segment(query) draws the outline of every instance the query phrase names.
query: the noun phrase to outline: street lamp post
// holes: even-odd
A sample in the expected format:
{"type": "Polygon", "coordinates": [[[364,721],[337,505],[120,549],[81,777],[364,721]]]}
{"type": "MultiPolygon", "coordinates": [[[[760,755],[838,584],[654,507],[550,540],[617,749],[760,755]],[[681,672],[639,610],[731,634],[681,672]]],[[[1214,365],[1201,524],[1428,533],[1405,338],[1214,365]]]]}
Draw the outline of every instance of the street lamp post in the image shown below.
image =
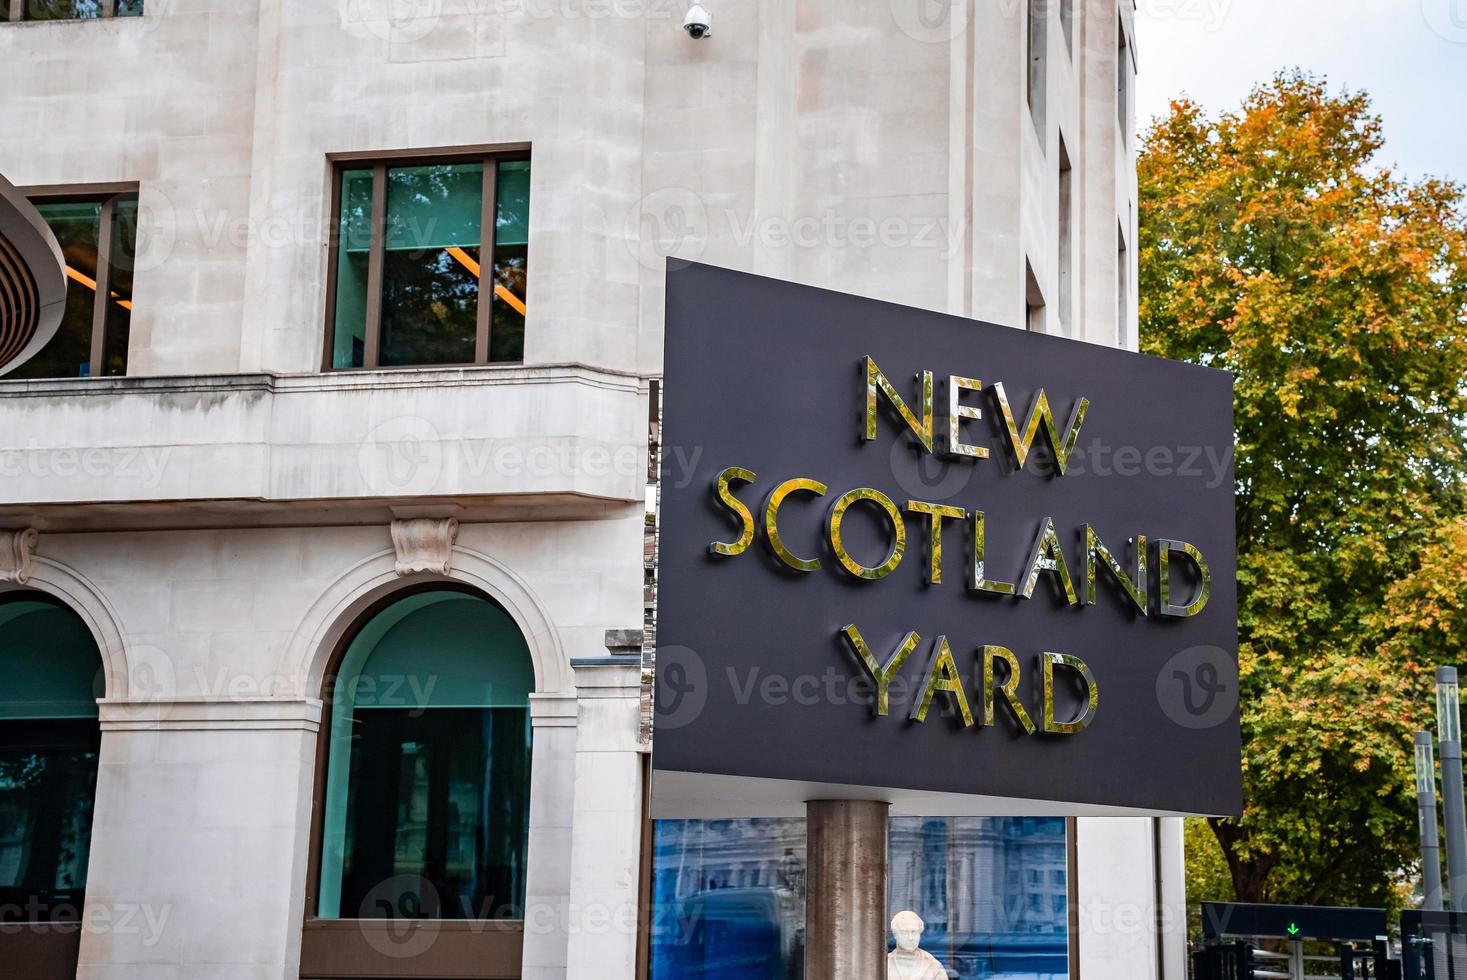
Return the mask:
{"type": "Polygon", "coordinates": [[[1438,738],[1440,748],[1444,826],[1446,831],[1448,874],[1447,886],[1453,912],[1467,911],[1467,818],[1464,814],[1464,794],[1458,678],[1456,667],[1440,667],[1436,669],[1438,738]]]}
{"type": "Polygon", "coordinates": [[[1415,764],[1422,860],[1423,908],[1427,910],[1442,910],[1442,889],[1436,796],[1436,782],[1432,735],[1426,730],[1415,734],[1415,764]]]}

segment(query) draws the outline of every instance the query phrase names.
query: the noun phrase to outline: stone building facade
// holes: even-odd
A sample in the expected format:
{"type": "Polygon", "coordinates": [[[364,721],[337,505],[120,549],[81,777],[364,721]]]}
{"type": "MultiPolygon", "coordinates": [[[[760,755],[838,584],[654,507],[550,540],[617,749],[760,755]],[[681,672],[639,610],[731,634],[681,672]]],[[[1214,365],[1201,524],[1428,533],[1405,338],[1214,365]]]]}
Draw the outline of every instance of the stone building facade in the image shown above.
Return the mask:
{"type": "MultiPolygon", "coordinates": [[[[1134,43],[1131,4],[1102,0],[968,1],[712,0],[713,36],[690,40],[678,0],[21,0],[0,11],[0,171],[48,215],[72,270],[66,344],[0,378],[0,662],[27,679],[0,696],[5,761],[83,774],[59,794],[90,813],[91,832],[54,852],[42,886],[20,872],[49,817],[22,774],[0,783],[0,897],[9,902],[0,955],[37,975],[109,980],[257,980],[361,975],[628,979],[647,969],[645,906],[654,879],[638,721],[639,674],[620,633],[642,626],[650,402],[661,367],[663,266],[668,254],[1110,346],[1135,347],[1134,43]],[[95,655],[94,698],[60,694],[65,663],[81,674],[95,655]],[[489,670],[472,658],[487,636],[504,658],[489,670]]],[[[1068,831],[1067,885],[1071,974],[1095,980],[1183,977],[1180,911],[1157,928],[1156,906],[1181,909],[1180,827],[1173,820],[1082,819],[1068,831]]]]}

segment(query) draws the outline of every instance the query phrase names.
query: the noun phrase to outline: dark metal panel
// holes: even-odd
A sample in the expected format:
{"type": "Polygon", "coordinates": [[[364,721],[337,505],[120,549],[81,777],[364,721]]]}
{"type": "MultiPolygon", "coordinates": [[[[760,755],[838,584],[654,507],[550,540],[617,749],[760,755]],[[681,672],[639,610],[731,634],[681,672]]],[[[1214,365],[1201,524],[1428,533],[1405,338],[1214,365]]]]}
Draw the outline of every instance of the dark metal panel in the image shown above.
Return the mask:
{"type": "Polygon", "coordinates": [[[1201,907],[1204,938],[1211,940],[1233,937],[1331,940],[1336,941],[1370,940],[1387,935],[1387,918],[1385,909],[1204,902],[1201,907]]]}
{"type": "Polygon", "coordinates": [[[371,977],[428,978],[435,980],[501,980],[520,977],[524,928],[522,922],[448,922],[433,920],[318,920],[306,922],[302,939],[301,977],[324,980],[352,980],[371,977]]]}
{"type": "Polygon", "coordinates": [[[8,980],[74,980],[77,970],[81,932],[78,924],[11,924],[0,929],[0,963],[5,963],[4,974],[8,980]]]}
{"type": "MultiPolygon", "coordinates": [[[[706,266],[675,262],[668,275],[657,645],[659,694],[654,755],[655,814],[711,815],[737,797],[667,801],[664,789],[706,786],[705,773],[763,807],[816,783],[865,788],[895,806],[927,804],[934,792],[980,813],[1237,813],[1242,808],[1236,665],[1231,377],[1224,372],[706,266]],[[1211,598],[1198,616],[1140,616],[1103,568],[1095,605],[1067,604],[1046,573],[1029,599],[973,593],[962,582],[973,544],[967,521],[946,523],[942,584],[927,585],[926,519],[905,518],[906,554],[895,571],[879,582],[855,578],[838,565],[825,522],[837,496],[862,487],[878,489],[898,505],[916,499],[985,513],[987,576],[1013,582],[1022,579],[1044,518],[1052,518],[1075,588],[1084,589],[1086,523],[1119,558],[1133,535],[1186,541],[1200,549],[1211,569],[1211,598]],[[999,706],[995,725],[966,727],[942,695],[924,723],[906,720],[942,636],[948,639],[970,707],[982,715],[982,645],[1010,648],[1021,664],[1020,698],[1038,723],[1041,652],[1080,657],[1093,670],[1101,696],[1093,724],[1076,734],[1023,734],[999,706]],[[936,374],[939,435],[947,417],[942,379],[949,374],[982,379],[983,389],[962,394],[984,417],[966,423],[966,440],[989,448],[989,458],[952,461],[923,452],[882,398],[875,440],[863,442],[864,358],[870,355],[908,403],[916,403],[918,372],[936,374]],[[1061,429],[1080,396],[1091,404],[1066,475],[1055,475],[1054,455],[1044,435],[1022,469],[1009,460],[993,382],[1001,382],[1021,427],[1041,387],[1061,429]],[[883,662],[910,630],[921,636],[892,690],[889,716],[874,715],[866,678],[840,633],[854,623],[883,662]],[[818,570],[798,574],[776,560],[763,527],[763,502],[777,484],[800,476],[827,484],[828,494],[791,496],[779,516],[787,551],[819,562],[818,570]],[[711,491],[717,473],[735,465],[757,475],[735,491],[760,526],[750,549],[735,557],[709,554],[709,544],[736,540],[740,524],[711,491]]],[[[891,545],[875,507],[852,509],[844,527],[851,552],[877,563],[891,545]]],[[[1055,718],[1074,718],[1085,688],[1056,671],[1055,718]]]]}

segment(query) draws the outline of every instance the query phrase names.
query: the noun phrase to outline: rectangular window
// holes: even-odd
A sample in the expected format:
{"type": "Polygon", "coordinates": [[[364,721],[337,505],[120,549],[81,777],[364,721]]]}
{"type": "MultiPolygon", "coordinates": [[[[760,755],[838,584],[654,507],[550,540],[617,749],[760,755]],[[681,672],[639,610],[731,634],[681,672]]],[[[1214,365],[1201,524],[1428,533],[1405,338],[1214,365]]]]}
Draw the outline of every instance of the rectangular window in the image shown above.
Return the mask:
{"type": "Polygon", "coordinates": [[[331,289],[325,369],[472,364],[522,361],[525,325],[530,161],[523,156],[492,155],[450,159],[339,165],[336,175],[336,218],[331,243],[331,289]]]}
{"type": "MultiPolygon", "coordinates": [[[[1069,909],[1066,824],[1063,819],[896,817],[889,824],[888,918],[908,910],[923,919],[920,947],[937,959],[951,977],[969,980],[1029,977],[1063,980],[1069,975],[1069,909]],[[1061,895],[1033,882],[1037,880],[1064,881],[1061,895]]],[[[657,820],[654,831],[649,977],[654,980],[694,977],[737,977],[741,980],[784,980],[801,975],[807,882],[805,821],[801,819],[657,820]]]]}
{"type": "Polygon", "coordinates": [[[121,376],[126,374],[138,225],[138,199],[136,189],[95,193],[62,189],[29,195],[58,242],[65,260],[68,285],[65,312],[57,334],[45,348],[6,378],[22,379],[121,376]]]}
{"type": "Polygon", "coordinates": [[[1117,21],[1118,43],[1116,67],[1117,71],[1117,117],[1121,132],[1122,141],[1128,144],[1130,140],[1129,128],[1130,110],[1131,59],[1130,47],[1123,22],[1117,21]]]}
{"type": "Polygon", "coordinates": [[[0,20],[19,21],[42,21],[94,19],[114,17],[134,17],[143,15],[144,0],[0,0],[0,20]]]}
{"type": "Polygon", "coordinates": [[[1045,320],[1046,306],[1042,292],[1032,268],[1026,259],[1025,265],[1026,283],[1025,306],[1026,310],[1025,327],[1028,331],[1036,333],[1046,333],[1046,327],[1045,320]]]}
{"type": "Polygon", "coordinates": [[[1118,226],[1117,275],[1117,345],[1122,348],[1129,348],[1130,335],[1129,322],[1129,259],[1124,230],[1118,226]]]}
{"type": "Polygon", "coordinates": [[[1057,297],[1060,332],[1065,336],[1071,336],[1073,279],[1073,207],[1072,168],[1065,143],[1061,136],[1058,146],[1059,169],[1058,206],[1058,265],[1057,276],[1058,282],[1057,297]]]}
{"type": "Polygon", "coordinates": [[[1045,140],[1045,127],[1047,68],[1047,17],[1049,0],[1029,0],[1027,23],[1027,54],[1028,72],[1026,90],[1028,104],[1037,135],[1043,147],[1045,140]]]}

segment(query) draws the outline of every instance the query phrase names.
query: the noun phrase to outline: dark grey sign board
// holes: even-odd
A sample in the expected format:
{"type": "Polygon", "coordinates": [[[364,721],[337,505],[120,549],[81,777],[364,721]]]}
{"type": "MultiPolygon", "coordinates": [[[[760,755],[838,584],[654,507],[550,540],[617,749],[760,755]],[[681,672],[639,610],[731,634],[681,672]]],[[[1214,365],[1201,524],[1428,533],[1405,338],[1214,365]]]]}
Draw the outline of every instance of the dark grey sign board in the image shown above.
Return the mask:
{"type": "Polygon", "coordinates": [[[668,269],[660,517],[653,809],[660,818],[795,814],[814,797],[888,799],[897,814],[1237,814],[1241,809],[1232,451],[1232,380],[1225,372],[696,264],[668,269]]]}

